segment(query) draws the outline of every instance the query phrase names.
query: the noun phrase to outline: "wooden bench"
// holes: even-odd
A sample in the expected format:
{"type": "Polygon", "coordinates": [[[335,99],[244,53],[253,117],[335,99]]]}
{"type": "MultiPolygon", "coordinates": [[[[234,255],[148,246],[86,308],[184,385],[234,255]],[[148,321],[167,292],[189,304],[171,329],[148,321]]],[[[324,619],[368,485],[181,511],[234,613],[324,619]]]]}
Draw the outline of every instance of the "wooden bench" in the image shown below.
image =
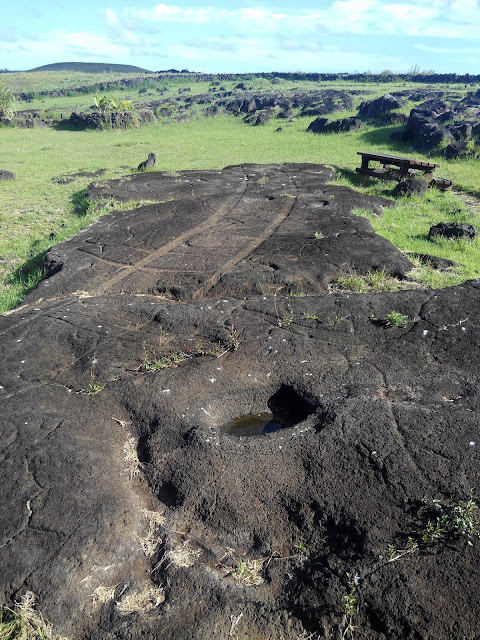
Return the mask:
{"type": "Polygon", "coordinates": [[[362,156],[361,166],[355,170],[361,174],[380,178],[395,179],[400,181],[411,175],[411,170],[418,170],[423,172],[429,177],[439,165],[435,163],[422,161],[390,155],[365,152],[357,152],[357,154],[362,156]],[[382,163],[382,168],[368,166],[371,161],[382,163]]]}

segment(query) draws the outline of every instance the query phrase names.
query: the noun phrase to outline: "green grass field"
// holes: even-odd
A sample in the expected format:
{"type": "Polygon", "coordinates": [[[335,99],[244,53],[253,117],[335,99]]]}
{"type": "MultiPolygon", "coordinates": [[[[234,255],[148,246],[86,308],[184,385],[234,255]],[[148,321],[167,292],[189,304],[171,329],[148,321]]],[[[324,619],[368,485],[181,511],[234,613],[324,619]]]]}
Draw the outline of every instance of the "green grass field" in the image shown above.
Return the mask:
{"type": "MultiPolygon", "coordinates": [[[[88,225],[95,217],[79,205],[91,178],[79,178],[67,185],[60,176],[106,168],[105,179],[127,175],[152,151],[158,154],[156,170],[213,169],[244,162],[263,163],[307,162],[328,164],[336,170],[340,183],[373,194],[390,197],[394,184],[361,177],[354,172],[358,162],[357,150],[373,150],[419,157],[405,145],[390,142],[389,136],[397,127],[367,127],[351,133],[319,135],[304,132],[313,117],[301,117],[292,122],[276,119],[263,126],[248,126],[239,118],[229,115],[208,118],[200,117],[201,109],[197,106],[190,121],[180,123],[166,119],[140,129],[99,131],[73,131],[42,128],[25,129],[1,127],[1,168],[13,171],[17,176],[15,181],[0,183],[0,312],[4,312],[16,305],[41,276],[44,255],[48,248],[88,225]],[[285,129],[281,133],[274,132],[280,125],[285,129]]],[[[399,207],[385,212],[383,218],[370,218],[376,231],[388,238],[402,250],[433,254],[455,260],[461,265],[456,271],[441,275],[425,268],[419,269],[417,277],[430,286],[446,286],[480,276],[480,244],[478,239],[462,243],[443,240],[433,243],[425,240],[429,227],[437,222],[454,220],[475,223],[479,216],[454,194],[431,190],[426,198],[402,201],[399,207]]],[[[441,166],[437,173],[453,180],[458,191],[480,196],[479,161],[472,159],[448,162],[441,158],[436,160],[441,166]]],[[[93,93],[82,96],[45,98],[36,108],[62,108],[68,116],[76,105],[93,105],[93,93]]],[[[183,84],[175,77],[169,85],[169,94],[178,95],[178,86],[191,86],[190,95],[206,92],[209,83],[183,84]]],[[[43,87],[51,87],[54,82],[50,75],[60,74],[57,85],[67,81],[63,72],[40,72],[49,76],[43,87]]],[[[375,86],[370,98],[396,89],[390,84],[384,87],[375,86]]],[[[282,82],[283,91],[306,89],[303,84],[282,82]]],[[[139,100],[138,91],[121,91],[118,96],[139,100]]],[[[337,112],[333,117],[338,118],[355,114],[354,110],[347,113],[337,112]]],[[[264,78],[256,84],[272,86],[264,78]]],[[[21,103],[20,108],[34,108],[32,104],[21,103]]],[[[30,84],[35,73],[28,73],[30,84]]],[[[234,83],[228,82],[224,85],[230,89],[234,83]]],[[[100,74],[91,74],[97,82],[100,74]]],[[[366,97],[358,96],[357,103],[366,97]]]]}

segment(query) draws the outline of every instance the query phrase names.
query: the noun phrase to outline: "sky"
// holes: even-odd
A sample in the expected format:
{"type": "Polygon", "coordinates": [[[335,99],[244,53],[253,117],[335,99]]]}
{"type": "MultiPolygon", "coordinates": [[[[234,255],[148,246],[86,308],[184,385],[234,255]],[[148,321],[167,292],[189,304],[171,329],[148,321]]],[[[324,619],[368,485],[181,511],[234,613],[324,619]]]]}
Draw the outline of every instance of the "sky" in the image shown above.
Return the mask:
{"type": "Polygon", "coordinates": [[[280,72],[296,71],[311,72],[406,72],[414,68],[442,73],[480,74],[480,0],[279,0],[252,1],[246,0],[194,0],[155,4],[155,0],[51,0],[40,2],[33,0],[18,0],[17,4],[8,1],[2,9],[0,21],[0,69],[26,70],[50,63],[78,61],[129,64],[153,71],[175,68],[207,73],[280,72]]]}

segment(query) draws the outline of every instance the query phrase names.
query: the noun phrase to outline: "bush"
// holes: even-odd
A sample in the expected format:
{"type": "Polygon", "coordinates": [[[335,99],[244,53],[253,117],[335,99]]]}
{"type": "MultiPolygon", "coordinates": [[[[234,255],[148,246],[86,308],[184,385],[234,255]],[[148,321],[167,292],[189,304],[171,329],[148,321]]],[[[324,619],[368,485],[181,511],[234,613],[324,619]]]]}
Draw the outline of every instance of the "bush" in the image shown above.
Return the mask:
{"type": "Polygon", "coordinates": [[[7,87],[3,85],[0,85],[0,117],[10,118],[14,116],[15,110],[15,100],[13,95],[7,87]]]}

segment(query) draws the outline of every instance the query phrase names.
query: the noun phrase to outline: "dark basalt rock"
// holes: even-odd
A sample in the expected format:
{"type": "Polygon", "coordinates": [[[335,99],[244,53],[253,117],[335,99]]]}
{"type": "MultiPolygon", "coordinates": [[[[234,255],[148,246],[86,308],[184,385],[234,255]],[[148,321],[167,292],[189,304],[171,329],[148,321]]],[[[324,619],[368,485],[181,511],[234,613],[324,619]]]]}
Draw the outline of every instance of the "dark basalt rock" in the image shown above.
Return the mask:
{"type": "Polygon", "coordinates": [[[90,113],[82,112],[76,112],[72,113],[68,121],[69,125],[73,128],[80,129],[89,129],[87,128],[101,129],[110,127],[123,129],[144,124],[149,124],[155,120],[154,114],[148,110],[143,111],[107,112],[94,111],[90,113]]]}
{"type": "Polygon", "coordinates": [[[423,263],[435,269],[442,271],[448,271],[451,269],[459,266],[459,264],[455,261],[428,254],[414,253],[410,253],[409,256],[419,259],[423,263]]]}
{"type": "Polygon", "coordinates": [[[467,144],[461,141],[457,141],[449,144],[443,151],[444,157],[448,160],[460,157],[467,155],[467,144]]]}
{"type": "Polygon", "coordinates": [[[363,124],[358,118],[353,117],[349,117],[330,122],[327,118],[318,118],[311,123],[307,129],[307,131],[314,133],[331,133],[346,132],[356,130],[363,124]]]}
{"type": "Polygon", "coordinates": [[[320,164],[236,165],[215,171],[149,172],[91,185],[90,197],[151,201],[149,205],[111,213],[47,254],[50,275],[10,314],[0,318],[0,605],[10,606],[28,590],[38,594],[38,608],[60,635],[81,639],[207,640],[228,637],[235,623],[239,638],[295,640],[318,631],[338,640],[345,632],[344,598],[353,569],[361,576],[355,595],[363,604],[354,618],[357,635],[379,640],[474,638],[479,622],[480,545],[475,539],[470,549],[454,537],[388,564],[389,544],[401,550],[409,536],[420,539],[417,498],[461,499],[480,492],[478,451],[480,380],[478,368],[480,284],[477,280],[448,290],[410,290],[356,295],[335,291],[335,280],[353,270],[362,275],[382,269],[401,277],[413,266],[398,249],[374,233],[368,220],[350,213],[355,206],[378,211],[391,202],[332,184],[333,172],[320,164]],[[283,429],[265,435],[238,437],[223,431],[235,418],[272,411],[283,429]],[[386,327],[377,321],[394,311],[407,316],[406,327],[386,327]],[[255,563],[261,575],[255,587],[255,563]]]}
{"type": "Polygon", "coordinates": [[[431,227],[428,234],[428,239],[432,240],[438,237],[453,238],[462,238],[473,239],[476,235],[476,230],[474,226],[468,223],[446,222],[443,222],[431,227]]]}
{"type": "Polygon", "coordinates": [[[423,180],[415,178],[408,178],[400,182],[395,186],[392,192],[394,196],[400,196],[398,195],[407,196],[417,195],[421,196],[425,194],[428,188],[428,184],[423,180]]]}
{"type": "Polygon", "coordinates": [[[0,170],[0,181],[3,181],[14,180],[16,177],[14,173],[7,170],[0,170]]]}
{"type": "Polygon", "coordinates": [[[405,100],[386,93],[385,95],[371,101],[362,102],[358,110],[358,116],[360,119],[371,120],[376,120],[384,118],[390,111],[400,108],[405,105],[405,100]]]}

